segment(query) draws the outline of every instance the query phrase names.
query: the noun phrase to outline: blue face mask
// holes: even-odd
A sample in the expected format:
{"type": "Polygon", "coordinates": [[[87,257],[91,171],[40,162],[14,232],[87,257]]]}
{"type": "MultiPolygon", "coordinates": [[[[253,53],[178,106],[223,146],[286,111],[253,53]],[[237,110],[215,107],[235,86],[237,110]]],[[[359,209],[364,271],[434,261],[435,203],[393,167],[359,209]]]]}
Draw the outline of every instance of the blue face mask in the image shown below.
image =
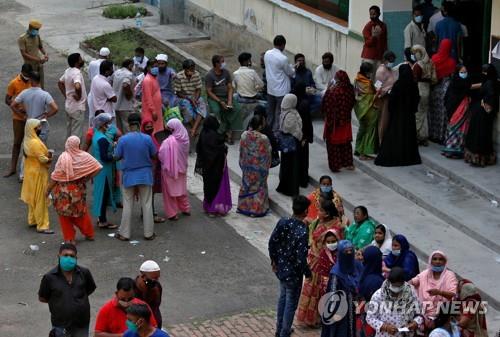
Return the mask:
{"type": "Polygon", "coordinates": [[[392,69],[394,66],[394,62],[390,62],[386,64],[387,68],[392,69]]]}
{"type": "Polygon", "coordinates": [[[392,250],[392,254],[395,256],[399,256],[401,254],[401,250],[392,250]]]}
{"type": "Polygon", "coordinates": [[[138,329],[137,324],[127,319],[126,322],[127,329],[133,332],[137,332],[138,329]]]}
{"type": "Polygon", "coordinates": [[[463,79],[467,79],[468,75],[468,74],[466,71],[465,73],[461,72],[459,73],[459,77],[463,79]]]}
{"type": "Polygon", "coordinates": [[[445,266],[436,266],[432,265],[431,268],[432,271],[435,272],[442,272],[444,270],[445,266]]]}
{"type": "Polygon", "coordinates": [[[332,186],[320,185],[320,191],[324,193],[331,193],[332,191],[332,186]]]}
{"type": "Polygon", "coordinates": [[[415,18],[415,22],[417,23],[421,23],[423,20],[423,16],[416,16],[415,18]]]}
{"type": "Polygon", "coordinates": [[[411,54],[411,57],[410,57],[413,62],[416,62],[416,58],[414,54],[411,54]]]}
{"type": "Polygon", "coordinates": [[[152,67],[150,71],[150,72],[153,76],[157,76],[159,73],[159,68],[157,67],[152,67]]]}
{"type": "Polygon", "coordinates": [[[71,271],[75,268],[77,264],[77,260],[75,257],[69,256],[61,256],[59,259],[59,263],[62,270],[67,272],[71,271]]]}
{"type": "Polygon", "coordinates": [[[30,36],[34,37],[38,36],[39,32],[38,30],[34,29],[33,29],[29,31],[30,36]]]}

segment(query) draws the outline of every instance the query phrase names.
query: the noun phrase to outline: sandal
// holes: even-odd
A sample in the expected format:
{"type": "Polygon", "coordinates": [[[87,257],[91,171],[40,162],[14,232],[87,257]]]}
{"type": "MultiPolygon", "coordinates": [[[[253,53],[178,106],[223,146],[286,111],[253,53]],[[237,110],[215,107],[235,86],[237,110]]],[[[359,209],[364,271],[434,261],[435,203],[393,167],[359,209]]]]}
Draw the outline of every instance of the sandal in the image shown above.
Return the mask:
{"type": "Polygon", "coordinates": [[[129,241],[129,238],[127,238],[118,233],[115,233],[114,237],[119,240],[122,241],[129,241]]]}
{"type": "Polygon", "coordinates": [[[113,224],[109,223],[103,224],[98,221],[97,220],[97,224],[98,228],[105,229],[116,229],[120,226],[113,224]]]}
{"type": "Polygon", "coordinates": [[[191,213],[189,212],[182,212],[183,215],[187,216],[191,216],[191,213]]]}
{"type": "Polygon", "coordinates": [[[155,239],[156,235],[157,234],[154,234],[148,237],[144,237],[144,239],[150,241],[155,239]]]}
{"type": "Polygon", "coordinates": [[[56,233],[52,230],[48,229],[46,230],[40,230],[42,231],[37,230],[37,233],[42,234],[52,234],[56,233]]]}
{"type": "Polygon", "coordinates": [[[166,221],[165,218],[158,216],[154,216],[154,223],[164,223],[166,221]]]}
{"type": "Polygon", "coordinates": [[[85,237],[85,240],[90,241],[95,241],[94,237],[85,237]]]}
{"type": "Polygon", "coordinates": [[[178,215],[176,215],[167,219],[170,221],[175,221],[179,220],[179,219],[178,215]]]}

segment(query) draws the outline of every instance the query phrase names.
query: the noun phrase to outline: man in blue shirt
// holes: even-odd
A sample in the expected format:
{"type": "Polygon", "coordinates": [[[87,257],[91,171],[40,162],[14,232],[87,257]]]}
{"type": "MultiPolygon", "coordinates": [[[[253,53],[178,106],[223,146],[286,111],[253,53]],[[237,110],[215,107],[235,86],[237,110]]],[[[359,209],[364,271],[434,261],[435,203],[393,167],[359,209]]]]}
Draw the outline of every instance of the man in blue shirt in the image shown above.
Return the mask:
{"type": "Polygon", "coordinates": [[[435,31],[437,37],[438,47],[443,39],[450,39],[453,43],[451,56],[457,61],[459,57],[461,49],[461,45],[463,33],[461,24],[453,17],[454,13],[454,4],[447,1],[443,3],[442,10],[442,14],[444,18],[436,24],[435,31]]]}
{"type": "Polygon", "coordinates": [[[152,191],[153,179],[152,160],[157,156],[157,151],[152,141],[151,137],[140,132],[141,118],[138,113],[129,114],[128,121],[130,132],[120,138],[114,153],[114,160],[121,160],[121,166],[123,174],[122,179],[123,207],[121,223],[119,230],[114,236],[120,240],[125,241],[130,240],[132,209],[134,196],[138,196],[142,209],[144,228],[144,238],[147,240],[153,240],[155,236],[152,205],[152,191]]]}
{"type": "Polygon", "coordinates": [[[279,220],[270,238],[268,248],[273,270],[280,282],[280,294],[278,302],[277,317],[276,337],[288,337],[291,335],[293,319],[297,308],[302,287],[303,276],[309,279],[311,278],[311,272],[307,264],[308,244],[308,230],[307,226],[304,222],[310,202],[306,197],[298,195],[293,201],[293,216],[288,218],[283,218],[279,220]]]}
{"type": "Polygon", "coordinates": [[[165,54],[158,54],[155,59],[158,63],[159,73],[157,77],[156,77],[159,84],[161,93],[163,106],[171,108],[175,106],[175,102],[176,98],[173,86],[174,79],[176,75],[174,69],[168,66],[168,56],[165,54]]]}
{"type": "Polygon", "coordinates": [[[151,337],[169,337],[168,333],[162,330],[156,328],[151,325],[150,321],[151,313],[147,305],[143,304],[132,304],[127,310],[127,319],[126,324],[128,329],[123,335],[123,337],[142,337],[146,336],[151,337]]]}

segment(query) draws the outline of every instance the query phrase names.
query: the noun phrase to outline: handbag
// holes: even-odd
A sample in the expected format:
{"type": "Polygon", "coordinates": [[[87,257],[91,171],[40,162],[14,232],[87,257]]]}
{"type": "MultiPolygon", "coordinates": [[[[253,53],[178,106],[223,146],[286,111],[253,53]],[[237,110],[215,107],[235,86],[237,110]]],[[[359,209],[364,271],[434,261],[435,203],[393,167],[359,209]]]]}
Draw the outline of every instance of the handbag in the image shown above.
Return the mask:
{"type": "Polygon", "coordinates": [[[290,134],[282,132],[283,131],[277,131],[276,138],[278,143],[278,147],[281,152],[285,153],[289,153],[297,151],[297,141],[295,137],[290,134]]]}
{"type": "MultiPolygon", "coordinates": [[[[277,130],[275,134],[276,139],[278,144],[278,150],[284,153],[289,153],[297,151],[297,141],[294,136],[288,133],[286,133],[280,130],[277,130]]],[[[285,119],[289,112],[288,112],[282,117],[280,125],[285,119]]]]}
{"type": "Polygon", "coordinates": [[[183,117],[180,110],[178,106],[174,107],[165,109],[163,115],[163,116],[165,123],[172,119],[176,118],[182,122],[183,122],[183,117]]]}

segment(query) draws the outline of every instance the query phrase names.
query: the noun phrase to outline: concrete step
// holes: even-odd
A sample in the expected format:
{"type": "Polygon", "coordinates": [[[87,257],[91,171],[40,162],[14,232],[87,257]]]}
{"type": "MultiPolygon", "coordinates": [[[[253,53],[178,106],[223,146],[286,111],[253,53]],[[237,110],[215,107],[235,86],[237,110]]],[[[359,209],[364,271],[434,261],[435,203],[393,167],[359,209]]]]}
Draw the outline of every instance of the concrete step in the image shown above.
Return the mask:
{"type": "MultiPolygon", "coordinates": [[[[413,202],[403,197],[398,193],[359,170],[332,174],[335,190],[339,192],[343,198],[346,208],[352,211],[354,206],[362,204],[368,207],[371,216],[379,222],[387,224],[394,233],[403,233],[407,236],[420,260],[427,261],[429,252],[439,248],[448,254],[450,261],[450,266],[459,276],[472,279],[481,290],[485,298],[495,308],[500,309],[500,290],[496,285],[495,275],[498,275],[499,263],[496,259],[500,259],[497,253],[486,246],[473,239],[413,202]]],[[[275,168],[270,171],[268,182],[270,198],[274,212],[289,214],[291,207],[291,199],[274,191],[279,181],[278,174],[280,168],[275,168]]],[[[313,144],[310,148],[310,160],[311,164],[309,175],[314,179],[329,172],[325,148],[318,144],[313,144]]],[[[239,151],[238,145],[229,146],[228,162],[233,180],[239,184],[241,180],[241,170],[238,165],[239,151]]],[[[301,190],[301,194],[306,194],[314,188],[310,185],[307,189],[301,190]]]]}
{"type": "MultiPolygon", "coordinates": [[[[470,189],[457,181],[460,175],[456,173],[457,179],[451,179],[446,175],[447,171],[436,164],[431,168],[425,164],[406,167],[382,167],[374,165],[373,161],[361,161],[355,157],[355,166],[372,177],[443,220],[454,227],[500,254],[500,210],[482,195],[476,193],[476,189],[470,189]],[[440,170],[435,171],[434,167],[440,170]]],[[[323,121],[314,121],[315,140],[319,145],[324,146],[324,142],[319,138],[322,134],[323,121]]],[[[440,156],[443,162],[452,161],[454,165],[456,162],[440,156]]],[[[358,128],[353,127],[354,139],[358,128]]],[[[500,174],[497,174],[497,181],[500,181],[500,174]]],[[[425,152],[437,151],[434,148],[425,152]]],[[[461,161],[462,166],[469,166],[461,161]]],[[[456,172],[460,172],[457,168],[456,172]]]]}

